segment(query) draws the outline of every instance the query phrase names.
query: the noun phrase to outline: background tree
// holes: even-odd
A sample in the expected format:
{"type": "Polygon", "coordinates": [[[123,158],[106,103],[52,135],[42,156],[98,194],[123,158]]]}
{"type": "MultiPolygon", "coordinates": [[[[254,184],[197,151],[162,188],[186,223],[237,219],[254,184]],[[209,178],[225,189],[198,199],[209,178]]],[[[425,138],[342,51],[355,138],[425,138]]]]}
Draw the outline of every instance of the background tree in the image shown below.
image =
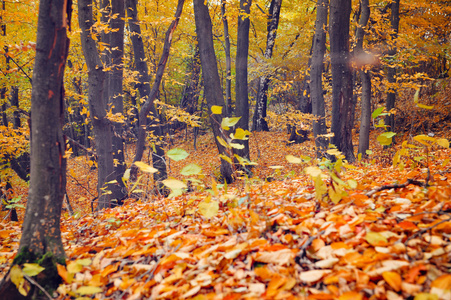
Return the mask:
{"type": "MultiPolygon", "coordinates": [[[[56,289],[61,281],[56,268],[56,263],[65,265],[65,254],[61,238],[60,225],[60,218],[66,182],[66,175],[65,142],[62,132],[62,127],[64,120],[64,93],[63,82],[64,72],[69,46],[69,40],[67,36],[71,20],[72,6],[70,1],[41,0],[39,7],[39,17],[36,46],[39,50],[36,54],[33,76],[31,130],[32,134],[31,145],[31,165],[30,186],[26,212],[19,249],[10,272],[24,263],[37,263],[45,268],[37,279],[37,283],[51,293],[56,289]]],[[[0,287],[0,294],[7,299],[19,299],[23,298],[11,281],[11,277],[7,275],[0,287]]],[[[41,292],[35,285],[31,286],[23,283],[31,298],[36,299],[41,292]]]]}
{"type": "Polygon", "coordinates": [[[331,67],[332,77],[332,115],[331,130],[334,135],[332,138],[332,142],[345,156],[348,161],[353,162],[355,158],[353,151],[352,134],[355,106],[353,102],[353,88],[352,73],[350,67],[349,38],[349,33],[351,6],[351,0],[330,0],[330,13],[329,26],[331,67]]]}

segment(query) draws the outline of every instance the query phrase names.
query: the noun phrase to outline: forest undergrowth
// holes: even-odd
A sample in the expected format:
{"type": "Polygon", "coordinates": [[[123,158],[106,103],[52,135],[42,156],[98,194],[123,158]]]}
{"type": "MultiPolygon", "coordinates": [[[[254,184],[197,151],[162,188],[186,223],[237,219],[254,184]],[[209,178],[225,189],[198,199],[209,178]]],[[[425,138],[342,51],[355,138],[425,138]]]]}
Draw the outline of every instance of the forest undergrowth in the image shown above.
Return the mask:
{"type": "MultiPolygon", "coordinates": [[[[180,171],[186,164],[195,163],[203,167],[198,186],[176,198],[163,198],[153,194],[151,175],[144,175],[139,186],[141,198],[127,200],[125,205],[91,214],[91,200],[95,194],[96,171],[89,168],[89,161],[86,157],[70,158],[68,169],[68,196],[75,213],[70,217],[67,207],[62,218],[62,234],[67,256],[67,267],[60,265],[59,272],[66,282],[58,289],[60,299],[255,299],[451,299],[451,181],[450,150],[434,146],[430,148],[420,147],[408,157],[402,158],[405,167],[393,166],[393,158],[402,145],[384,150],[376,141],[376,133],[372,135],[372,154],[337,174],[340,180],[357,183],[342,187],[333,182],[332,176],[323,169],[323,186],[304,171],[312,164],[307,157],[314,157],[312,141],[297,145],[288,145],[286,132],[253,133],[250,139],[252,160],[259,164],[253,168],[254,177],[241,179],[227,186],[219,184],[215,169],[218,163],[215,146],[210,135],[199,136],[195,151],[191,140],[170,146],[184,149],[190,154],[186,159],[170,163],[170,176],[181,179],[180,171]],[[342,189],[340,199],[331,200],[331,189],[342,189]],[[318,198],[318,189],[327,189],[318,198]]],[[[0,222],[0,263],[2,275],[6,271],[19,246],[21,222],[0,222]]]]}

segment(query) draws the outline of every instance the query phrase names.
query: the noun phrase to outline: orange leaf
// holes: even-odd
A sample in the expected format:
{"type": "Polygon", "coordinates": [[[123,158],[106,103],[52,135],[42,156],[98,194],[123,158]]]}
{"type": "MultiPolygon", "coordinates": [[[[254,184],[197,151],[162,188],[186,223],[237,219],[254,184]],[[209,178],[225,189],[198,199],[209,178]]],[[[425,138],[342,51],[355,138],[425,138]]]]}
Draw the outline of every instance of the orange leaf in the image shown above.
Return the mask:
{"type": "Polygon", "coordinates": [[[351,292],[346,292],[341,295],[338,299],[341,300],[362,300],[363,298],[363,296],[359,293],[355,291],[349,291],[351,292]]]}
{"type": "Polygon", "coordinates": [[[401,276],[396,272],[388,271],[387,272],[383,272],[382,275],[385,281],[397,292],[401,290],[401,286],[402,282],[401,276]]]}
{"type": "Polygon", "coordinates": [[[69,283],[72,283],[70,282],[69,282],[68,277],[68,273],[66,267],[63,265],[57,264],[57,271],[59,275],[64,281],[64,282],[69,283]]]}
{"type": "Polygon", "coordinates": [[[421,271],[426,271],[427,269],[425,265],[421,264],[420,265],[412,267],[406,275],[405,277],[405,281],[408,283],[415,283],[416,279],[419,275],[421,271]]]}
{"type": "Polygon", "coordinates": [[[431,287],[440,288],[438,289],[447,290],[451,290],[451,274],[446,274],[441,276],[436,279],[431,283],[431,287]]]}
{"type": "Polygon", "coordinates": [[[403,221],[397,224],[397,226],[398,226],[405,230],[414,230],[419,228],[412,222],[408,221],[403,221]]]}
{"type": "Polygon", "coordinates": [[[272,297],[276,295],[277,295],[278,291],[279,288],[283,286],[286,282],[287,280],[286,278],[281,276],[276,276],[278,277],[273,277],[268,285],[267,292],[266,290],[266,294],[268,297],[272,297]]]}

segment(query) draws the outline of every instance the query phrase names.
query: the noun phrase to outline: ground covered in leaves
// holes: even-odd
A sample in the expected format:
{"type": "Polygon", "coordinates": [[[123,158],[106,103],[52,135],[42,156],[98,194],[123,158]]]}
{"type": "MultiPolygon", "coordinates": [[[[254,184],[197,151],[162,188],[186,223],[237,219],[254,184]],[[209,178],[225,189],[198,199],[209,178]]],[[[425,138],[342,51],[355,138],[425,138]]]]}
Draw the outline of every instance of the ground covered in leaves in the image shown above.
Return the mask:
{"type": "MultiPolygon", "coordinates": [[[[68,266],[59,266],[59,272],[65,282],[58,290],[58,299],[338,299],[445,299],[451,299],[451,166],[449,162],[450,150],[434,145],[429,147],[410,141],[416,148],[401,145],[385,151],[375,143],[370,157],[348,166],[337,168],[325,166],[319,175],[321,182],[313,178],[317,169],[308,169],[315,164],[312,142],[296,145],[287,145],[285,132],[254,133],[250,139],[252,152],[251,159],[259,164],[254,169],[254,178],[242,179],[228,186],[220,185],[217,176],[218,157],[210,135],[200,137],[195,151],[191,141],[171,146],[185,149],[190,155],[184,160],[170,163],[170,176],[186,180],[179,172],[186,164],[195,163],[202,167],[202,174],[190,192],[174,198],[158,197],[153,193],[151,176],[145,174],[140,183],[140,200],[131,198],[122,206],[92,214],[90,201],[95,195],[95,170],[90,171],[87,158],[70,158],[68,174],[68,196],[75,213],[71,217],[66,209],[62,221],[62,232],[68,266]],[[407,148],[403,155],[397,158],[396,151],[407,148]]],[[[17,251],[22,223],[4,221],[0,225],[0,270],[4,274],[17,251]]]]}

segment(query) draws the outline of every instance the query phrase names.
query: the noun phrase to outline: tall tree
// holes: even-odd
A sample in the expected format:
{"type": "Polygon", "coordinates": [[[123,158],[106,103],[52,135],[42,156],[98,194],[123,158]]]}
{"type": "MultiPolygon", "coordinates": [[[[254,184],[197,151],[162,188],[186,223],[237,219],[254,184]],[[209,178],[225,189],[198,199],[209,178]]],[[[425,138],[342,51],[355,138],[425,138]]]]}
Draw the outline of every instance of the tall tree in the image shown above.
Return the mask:
{"type": "MultiPolygon", "coordinates": [[[[214,47],[212,29],[212,25],[208,7],[204,0],[193,0],[195,18],[196,30],[199,46],[203,80],[204,82],[204,92],[210,112],[212,106],[224,106],[224,102],[214,47]]],[[[227,149],[218,141],[217,137],[222,137],[223,133],[220,125],[223,117],[225,117],[224,113],[222,114],[214,114],[210,115],[210,121],[216,144],[220,154],[228,156],[227,149]]],[[[223,177],[226,182],[232,182],[234,179],[232,165],[221,157],[221,166],[220,170],[223,177]]]]}
{"type": "Polygon", "coordinates": [[[354,62],[362,68],[359,72],[362,85],[361,107],[361,111],[358,152],[366,156],[366,152],[369,148],[369,136],[371,120],[371,81],[370,70],[365,66],[367,62],[367,58],[369,55],[363,49],[363,42],[365,34],[365,30],[370,16],[369,0],[360,0],[360,6],[361,10],[359,23],[356,32],[356,45],[354,51],[354,62]]]}
{"type": "Polygon", "coordinates": [[[352,137],[352,127],[354,119],[353,88],[353,81],[350,63],[349,40],[350,15],[351,11],[351,0],[330,0],[330,7],[329,31],[330,41],[332,81],[332,119],[331,130],[334,135],[331,142],[343,153],[348,161],[353,162],[355,158],[353,150],[352,137]]]}
{"type": "Polygon", "coordinates": [[[228,21],[226,13],[226,0],[221,0],[221,14],[223,23],[224,33],[224,47],[226,59],[226,87],[225,91],[226,97],[226,113],[225,111],[226,116],[231,116],[232,105],[231,104],[231,87],[232,83],[231,64],[230,43],[229,30],[228,21]]]}
{"type": "MultiPolygon", "coordinates": [[[[269,75],[265,69],[265,74],[259,77],[256,105],[254,112],[252,130],[255,131],[268,131],[269,129],[268,125],[265,119],[266,118],[267,102],[267,93],[270,80],[270,73],[269,75]]],[[[273,51],[275,43],[280,16],[280,11],[282,3],[282,0],[271,0],[271,2],[268,14],[267,27],[267,35],[266,48],[264,54],[264,59],[269,60],[272,56],[273,51]]]]}
{"type": "MultiPolygon", "coordinates": [[[[248,66],[249,44],[250,11],[252,2],[251,0],[240,0],[240,11],[238,19],[237,48],[235,65],[236,67],[236,80],[235,84],[236,100],[236,116],[241,118],[235,126],[246,131],[249,129],[249,111],[248,88],[248,66]]],[[[238,140],[238,142],[245,147],[242,149],[234,149],[235,154],[239,155],[239,156],[248,160],[250,159],[249,152],[249,143],[248,139],[238,140]]],[[[246,173],[250,174],[250,170],[244,166],[240,166],[241,169],[245,169],[246,173]]]]}
{"type": "Polygon", "coordinates": [[[325,104],[323,94],[322,76],[324,65],[324,57],[326,49],[325,42],[326,44],[326,31],[329,0],[318,0],[317,5],[317,12],[315,24],[315,31],[313,39],[312,56],[310,70],[310,89],[312,104],[312,113],[316,118],[313,122],[313,130],[318,157],[323,157],[327,148],[328,142],[326,138],[321,136],[326,134],[327,130],[325,120],[325,104]]]}
{"type": "Polygon", "coordinates": [[[111,183],[114,178],[112,147],[112,137],[111,122],[107,119],[108,97],[108,92],[106,84],[106,75],[104,71],[104,66],[98,52],[96,42],[98,38],[93,27],[93,19],[92,0],[78,0],[78,13],[79,23],[81,30],[81,43],[88,71],[88,98],[91,120],[95,139],[98,169],[98,204],[97,209],[102,209],[110,206],[111,194],[104,190],[112,190],[111,183]]]}
{"type": "MultiPolygon", "coordinates": [[[[31,125],[31,173],[29,193],[22,234],[19,249],[10,272],[14,270],[16,277],[18,272],[17,268],[26,263],[38,263],[45,268],[36,279],[37,283],[51,294],[58,286],[62,279],[58,275],[56,263],[65,265],[65,254],[61,238],[60,223],[61,212],[66,183],[65,143],[62,132],[62,127],[64,120],[64,96],[63,79],[69,44],[67,33],[70,27],[72,4],[70,0],[41,0],[39,6],[38,26],[36,47],[40,51],[36,51],[31,102],[32,108],[31,125]]],[[[11,281],[11,273],[8,274],[0,286],[0,296],[5,299],[24,299],[11,281]]],[[[33,284],[28,292],[30,299],[41,298],[40,290],[33,284]]],[[[31,286],[22,281],[21,285],[26,291],[31,286]]]]}
{"type": "MultiPolygon", "coordinates": [[[[140,110],[139,116],[138,138],[135,156],[133,161],[136,162],[141,160],[144,152],[148,114],[152,112],[153,117],[157,118],[157,112],[154,103],[158,93],[160,85],[169,56],[170,49],[174,32],[179,22],[180,17],[183,10],[184,0],[178,0],[178,2],[174,18],[166,32],[163,50],[157,69],[152,89],[150,89],[150,83],[141,33],[137,17],[136,0],[127,0],[127,12],[131,21],[129,22],[135,58],[135,64],[139,74],[139,83],[138,88],[140,95],[145,101],[140,110]]],[[[152,154],[153,166],[159,171],[154,174],[154,179],[157,183],[167,178],[166,164],[164,158],[164,150],[160,144],[156,143],[155,150],[152,154]]],[[[162,131],[155,118],[152,122],[157,136],[162,137],[162,131]]],[[[137,169],[134,165],[131,172],[133,177],[136,177],[137,169]]]]}
{"type": "MultiPolygon", "coordinates": [[[[387,68],[387,81],[392,85],[396,83],[396,77],[395,79],[396,71],[395,63],[393,60],[395,55],[397,51],[396,44],[396,40],[398,36],[400,18],[399,13],[400,4],[400,0],[393,0],[390,6],[391,10],[390,19],[390,23],[392,31],[391,38],[389,42],[389,48],[387,53],[391,60],[392,65],[387,68]]],[[[389,111],[395,108],[396,95],[396,91],[390,86],[387,93],[386,104],[386,110],[389,111]]],[[[386,116],[385,123],[388,127],[388,130],[393,131],[395,130],[395,121],[394,114],[390,114],[386,116]]]]}

